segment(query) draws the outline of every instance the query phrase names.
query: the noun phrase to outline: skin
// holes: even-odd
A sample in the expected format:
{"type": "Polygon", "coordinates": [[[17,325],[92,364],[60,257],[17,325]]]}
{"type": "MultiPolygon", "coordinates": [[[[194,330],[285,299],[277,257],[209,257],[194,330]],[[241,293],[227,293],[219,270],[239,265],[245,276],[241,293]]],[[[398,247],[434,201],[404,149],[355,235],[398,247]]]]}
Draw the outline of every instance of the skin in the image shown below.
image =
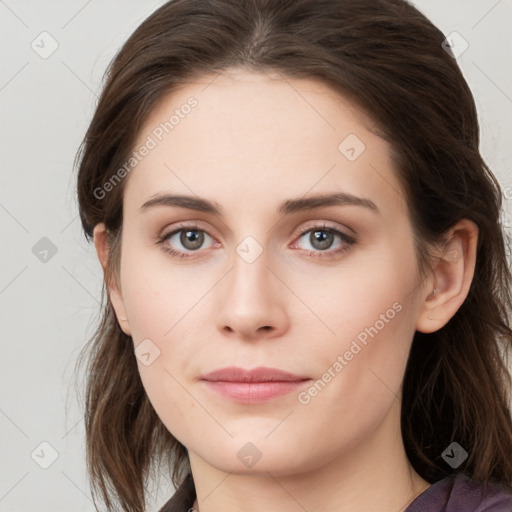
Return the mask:
{"type": "MultiPolygon", "coordinates": [[[[448,234],[446,246],[438,251],[438,260],[427,277],[420,275],[413,239],[413,230],[402,188],[394,172],[388,143],[372,131],[373,123],[349,101],[316,80],[296,79],[233,68],[219,75],[192,82],[164,98],[149,116],[134,147],[139,147],[160,123],[193,96],[199,103],[126,177],[120,275],[108,288],[121,328],[133,338],[134,348],[148,338],[161,353],[148,367],[137,360],[140,376],[150,400],[165,426],[188,450],[198,498],[194,507],[202,512],[217,511],[390,511],[402,510],[429,485],[410,467],[400,435],[401,386],[414,331],[434,332],[447,323],[466,298],[474,271],[478,230],[472,222],[463,219],[448,234]],[[203,373],[227,366],[253,367],[269,366],[312,378],[303,390],[307,391],[366,328],[372,326],[395,304],[402,308],[306,405],[299,402],[298,391],[260,404],[239,404],[215,394],[198,379],[203,373]],[[357,205],[337,205],[280,215],[277,209],[284,200],[340,191],[371,200],[379,211],[357,205]],[[175,259],[156,242],[159,234],[179,229],[181,223],[195,223],[206,235],[202,246],[194,251],[180,243],[179,233],[165,243],[192,257],[175,259]],[[220,206],[223,216],[172,206],[139,207],[163,192],[205,198],[220,206]],[[358,238],[353,246],[334,235],[332,246],[322,250],[302,229],[326,225],[358,238]],[[355,134],[367,147],[355,161],[348,160],[337,147],[350,134],[355,134]],[[264,251],[250,264],[236,252],[238,245],[250,235],[264,251]],[[252,467],[247,467],[236,454],[250,441],[262,456],[252,467]]],[[[94,235],[98,256],[105,270],[108,252],[104,224],[97,224],[94,235]]]]}

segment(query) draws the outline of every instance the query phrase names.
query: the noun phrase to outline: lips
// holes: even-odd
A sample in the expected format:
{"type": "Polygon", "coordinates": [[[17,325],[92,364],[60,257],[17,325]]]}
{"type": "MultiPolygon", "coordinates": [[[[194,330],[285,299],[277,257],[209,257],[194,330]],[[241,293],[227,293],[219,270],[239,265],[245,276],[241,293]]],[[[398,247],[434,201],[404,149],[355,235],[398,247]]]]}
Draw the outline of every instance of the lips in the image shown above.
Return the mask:
{"type": "Polygon", "coordinates": [[[309,377],[301,377],[278,369],[262,367],[258,367],[250,370],[246,370],[238,367],[229,367],[213,371],[203,376],[201,380],[205,380],[215,382],[219,381],[234,382],[289,382],[300,381],[309,379],[309,377]]]}
{"type": "Polygon", "coordinates": [[[248,404],[253,403],[258,403],[277,398],[297,390],[311,380],[309,377],[296,375],[285,371],[273,368],[259,367],[249,370],[236,367],[229,367],[210,372],[200,378],[210,390],[226,398],[236,402],[248,404]]]}

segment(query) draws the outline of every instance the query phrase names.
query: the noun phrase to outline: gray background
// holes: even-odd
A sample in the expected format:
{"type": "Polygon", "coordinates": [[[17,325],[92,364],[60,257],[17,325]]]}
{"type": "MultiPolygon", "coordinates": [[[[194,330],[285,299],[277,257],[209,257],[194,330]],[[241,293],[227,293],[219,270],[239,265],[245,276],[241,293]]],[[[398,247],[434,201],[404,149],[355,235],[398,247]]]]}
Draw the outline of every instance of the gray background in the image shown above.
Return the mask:
{"type": "MultiPolygon", "coordinates": [[[[2,233],[0,276],[0,324],[2,333],[0,423],[1,438],[0,510],[12,512],[52,512],[93,511],[85,469],[83,417],[71,386],[77,354],[92,333],[98,314],[102,274],[92,245],[87,245],[81,232],[74,195],[75,173],[72,162],[92,115],[105,68],[127,37],[163,1],[65,0],[0,0],[0,42],[3,52],[0,72],[1,142],[0,223],[2,233]],[[53,43],[59,47],[47,57],[53,43]]],[[[507,208],[506,221],[510,227],[512,195],[512,40],[510,33],[512,18],[512,0],[419,0],[414,3],[447,35],[456,30],[470,45],[458,60],[476,99],[481,122],[482,154],[504,187],[507,208]]],[[[162,478],[159,487],[155,485],[153,511],[172,494],[172,486],[162,478]]]]}

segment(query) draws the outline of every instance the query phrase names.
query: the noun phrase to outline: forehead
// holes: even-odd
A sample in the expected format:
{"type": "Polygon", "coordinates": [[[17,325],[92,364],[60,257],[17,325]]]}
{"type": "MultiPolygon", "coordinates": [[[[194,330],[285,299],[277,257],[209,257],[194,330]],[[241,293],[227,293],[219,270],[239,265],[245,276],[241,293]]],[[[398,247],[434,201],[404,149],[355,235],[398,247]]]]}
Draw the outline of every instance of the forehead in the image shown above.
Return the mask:
{"type": "Polygon", "coordinates": [[[134,146],[134,152],[145,145],[151,147],[131,171],[125,193],[127,197],[140,200],[162,191],[176,191],[229,200],[236,191],[241,202],[287,195],[305,195],[309,191],[322,192],[342,189],[349,193],[357,193],[363,181],[367,192],[396,201],[400,186],[395,176],[388,143],[374,132],[374,123],[350,101],[322,82],[311,79],[291,79],[279,74],[260,73],[237,69],[200,79],[182,86],[161,99],[146,121],[134,146]]]}

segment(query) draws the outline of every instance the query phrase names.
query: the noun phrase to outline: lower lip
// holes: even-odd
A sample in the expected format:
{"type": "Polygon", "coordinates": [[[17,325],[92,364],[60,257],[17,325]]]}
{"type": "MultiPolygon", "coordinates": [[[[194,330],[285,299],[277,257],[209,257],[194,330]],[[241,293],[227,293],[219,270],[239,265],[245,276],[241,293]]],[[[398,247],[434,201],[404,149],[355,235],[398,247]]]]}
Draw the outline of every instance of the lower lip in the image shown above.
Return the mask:
{"type": "Polygon", "coordinates": [[[248,404],[265,402],[296,391],[305,385],[310,379],[299,381],[278,381],[256,382],[242,382],[220,381],[204,381],[210,389],[222,396],[236,402],[248,404]]]}

